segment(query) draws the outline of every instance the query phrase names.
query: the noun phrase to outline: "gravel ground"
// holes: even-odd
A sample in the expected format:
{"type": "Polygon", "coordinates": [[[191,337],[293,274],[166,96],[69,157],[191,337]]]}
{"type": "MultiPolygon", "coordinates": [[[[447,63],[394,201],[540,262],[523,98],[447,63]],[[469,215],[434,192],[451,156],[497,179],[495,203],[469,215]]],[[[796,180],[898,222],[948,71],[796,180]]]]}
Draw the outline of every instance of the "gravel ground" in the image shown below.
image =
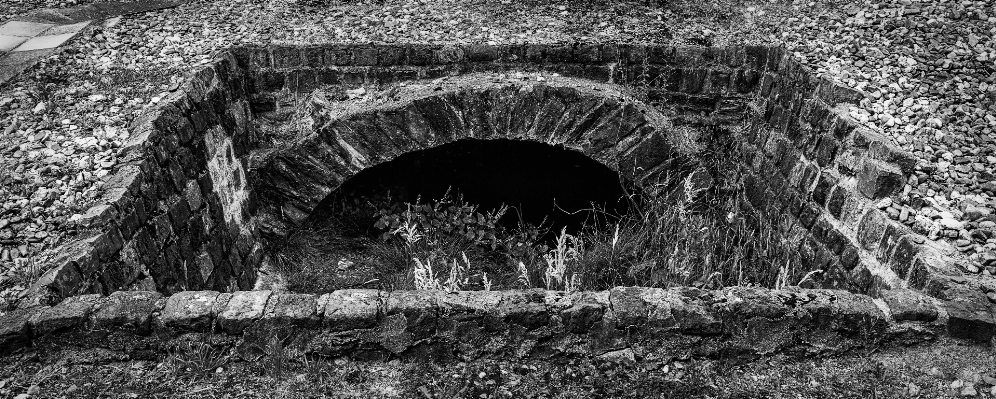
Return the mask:
{"type": "MultiPolygon", "coordinates": [[[[72,220],[99,196],[101,180],[115,165],[118,148],[128,135],[126,126],[145,109],[153,105],[192,66],[208,62],[215,51],[239,43],[404,42],[434,43],[603,42],[668,42],[721,45],[748,42],[785,43],[791,51],[820,72],[870,93],[854,116],[869,127],[884,132],[923,160],[904,193],[881,204],[891,215],[934,237],[950,239],[973,260],[966,270],[996,274],[996,216],[992,215],[996,190],[996,146],[992,130],[996,123],[993,111],[996,7],[983,1],[854,1],[820,2],[751,1],[669,2],[667,7],[648,6],[644,1],[387,0],[382,2],[337,3],[326,7],[301,7],[289,0],[196,0],[179,7],[113,19],[86,32],[0,92],[0,168],[13,172],[0,175],[0,299],[14,296],[39,274],[32,259],[73,232],[72,220]]],[[[23,13],[35,7],[68,6],[71,2],[23,1],[7,12],[23,13]]]]}
{"type": "Polygon", "coordinates": [[[224,347],[207,350],[193,337],[190,345],[183,345],[167,356],[143,355],[139,361],[120,352],[97,348],[78,349],[47,345],[3,358],[0,364],[0,398],[38,398],[366,398],[483,399],[502,398],[753,398],[804,399],[996,397],[996,358],[990,348],[942,339],[929,345],[875,349],[836,357],[775,355],[752,359],[670,359],[662,361],[617,355],[590,360],[559,358],[550,360],[510,359],[439,362],[309,357],[277,345],[266,345],[266,356],[251,355],[254,361],[241,361],[224,347]]]}

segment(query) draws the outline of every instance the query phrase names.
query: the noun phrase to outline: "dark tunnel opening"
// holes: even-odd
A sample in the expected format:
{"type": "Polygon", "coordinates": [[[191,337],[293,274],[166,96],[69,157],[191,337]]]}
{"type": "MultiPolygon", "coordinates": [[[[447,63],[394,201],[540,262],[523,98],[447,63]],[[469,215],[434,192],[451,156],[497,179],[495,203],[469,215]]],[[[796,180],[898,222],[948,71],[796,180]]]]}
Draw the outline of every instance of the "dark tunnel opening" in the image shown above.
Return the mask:
{"type": "Polygon", "coordinates": [[[577,233],[587,223],[615,218],[628,212],[633,202],[641,198],[638,189],[610,168],[576,150],[537,142],[504,139],[492,140],[465,139],[432,148],[406,153],[390,161],[365,169],[345,182],[317,206],[311,221],[320,224],[323,220],[341,213],[347,207],[370,202],[381,203],[427,203],[447,197],[447,193],[469,204],[478,205],[479,212],[488,212],[508,204],[508,210],[498,221],[505,229],[516,229],[522,223],[543,227],[549,238],[564,229],[569,233],[577,233]]]}

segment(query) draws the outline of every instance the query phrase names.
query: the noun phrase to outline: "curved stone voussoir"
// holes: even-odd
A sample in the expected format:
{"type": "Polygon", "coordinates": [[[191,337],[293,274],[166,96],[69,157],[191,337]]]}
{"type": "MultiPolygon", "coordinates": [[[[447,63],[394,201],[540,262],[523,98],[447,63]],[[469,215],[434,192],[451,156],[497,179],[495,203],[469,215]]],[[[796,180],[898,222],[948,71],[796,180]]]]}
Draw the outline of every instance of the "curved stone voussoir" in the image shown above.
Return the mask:
{"type": "Polygon", "coordinates": [[[634,169],[634,146],[646,140],[643,136],[660,137],[636,153],[642,162],[662,167],[662,159],[683,158],[676,137],[667,132],[673,125],[669,119],[654,108],[640,102],[616,86],[573,78],[550,77],[541,82],[509,78],[502,74],[485,73],[410,83],[403,92],[391,90],[372,99],[337,102],[315,102],[315,119],[323,121],[316,134],[275,150],[271,161],[259,168],[256,180],[261,192],[274,193],[267,199],[290,204],[303,215],[310,213],[320,201],[346,179],[363,169],[391,159],[405,152],[425,149],[465,138],[488,139],[520,139],[555,144],[578,150],[632,179],[638,177],[624,172],[634,169]]]}

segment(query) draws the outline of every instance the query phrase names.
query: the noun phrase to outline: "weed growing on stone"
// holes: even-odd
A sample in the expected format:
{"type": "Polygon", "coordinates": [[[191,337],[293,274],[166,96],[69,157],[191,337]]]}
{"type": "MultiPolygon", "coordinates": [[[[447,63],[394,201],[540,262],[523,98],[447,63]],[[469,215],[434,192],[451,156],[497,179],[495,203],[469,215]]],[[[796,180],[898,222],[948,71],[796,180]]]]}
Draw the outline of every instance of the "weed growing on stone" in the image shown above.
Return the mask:
{"type": "Polygon", "coordinates": [[[169,375],[192,374],[198,376],[207,376],[231,362],[231,357],[226,349],[213,346],[210,342],[204,341],[186,341],[169,350],[167,355],[160,367],[169,375]]]}
{"type": "Polygon", "coordinates": [[[774,286],[780,272],[785,274],[785,281],[798,281],[798,271],[791,268],[794,251],[784,242],[776,224],[768,223],[760,217],[759,225],[752,226],[734,210],[741,209],[739,199],[733,198],[720,203],[708,204],[701,210],[693,210],[692,204],[683,199],[676,204],[665,201],[654,201],[635,207],[635,211],[608,222],[595,221],[585,226],[581,233],[576,273],[579,277],[581,288],[590,289],[626,285],[661,287],[676,286],[693,286],[703,288],[719,288],[725,286],[774,286]]]}
{"type": "Polygon", "coordinates": [[[505,207],[487,212],[452,195],[429,203],[393,204],[380,200],[331,219],[369,226],[349,242],[333,242],[344,239],[333,231],[305,230],[290,241],[299,240],[276,256],[290,273],[288,288],[295,291],[322,292],[347,288],[472,290],[479,289],[545,288],[559,290],[599,290],[617,286],[645,286],[656,287],[689,286],[714,289],[726,286],[784,286],[811,279],[814,274],[794,268],[798,256],[777,224],[755,215],[742,215],[743,199],[735,196],[718,199],[699,193],[642,201],[632,195],[630,212],[621,216],[593,208],[590,220],[574,232],[562,231],[547,241],[543,228],[520,222],[518,228],[508,229],[497,222],[510,208],[505,207]]]}

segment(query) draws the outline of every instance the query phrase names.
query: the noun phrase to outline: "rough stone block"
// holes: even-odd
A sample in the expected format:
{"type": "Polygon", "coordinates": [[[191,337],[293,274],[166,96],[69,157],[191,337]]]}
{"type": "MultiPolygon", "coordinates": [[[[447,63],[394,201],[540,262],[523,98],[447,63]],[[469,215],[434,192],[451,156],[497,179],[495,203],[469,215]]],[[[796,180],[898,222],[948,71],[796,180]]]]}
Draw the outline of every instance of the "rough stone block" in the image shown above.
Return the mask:
{"type": "Polygon", "coordinates": [[[509,291],[503,291],[501,300],[498,306],[498,313],[501,318],[508,323],[523,326],[531,330],[547,325],[550,318],[544,302],[545,291],[541,289],[531,289],[533,290],[509,291]]]}
{"type": "Polygon", "coordinates": [[[406,49],[402,46],[380,46],[378,56],[378,61],[379,65],[385,66],[404,65],[406,60],[405,59],[406,49]]]}
{"type": "Polygon", "coordinates": [[[384,308],[382,310],[384,317],[394,317],[396,322],[402,322],[405,332],[415,339],[421,339],[426,338],[434,334],[439,317],[440,307],[442,292],[419,290],[421,291],[396,291],[381,293],[384,308]]]}
{"type": "Polygon", "coordinates": [[[848,242],[844,247],[840,253],[840,258],[841,266],[846,270],[850,271],[859,264],[860,260],[859,251],[857,247],[853,245],[848,242]]]}
{"type": "Polygon", "coordinates": [[[857,241],[865,250],[874,250],[879,246],[887,225],[889,221],[881,212],[875,209],[870,209],[864,215],[858,225],[857,232],[857,241]]]}
{"type": "Polygon", "coordinates": [[[830,190],[838,183],[839,179],[835,176],[829,173],[822,173],[818,181],[811,194],[814,202],[821,207],[825,205],[830,194],[830,190]]]}
{"type": "Polygon", "coordinates": [[[295,46],[277,46],[272,48],[273,67],[278,68],[296,68],[303,65],[303,61],[300,48],[295,46]]]}
{"type": "Polygon", "coordinates": [[[836,299],[834,303],[834,317],[839,328],[844,331],[860,333],[876,336],[887,328],[888,320],[882,310],[876,305],[871,297],[864,295],[860,295],[845,291],[833,291],[833,295],[836,299]]]}
{"type": "Polygon", "coordinates": [[[835,186],[830,192],[830,194],[827,200],[826,207],[830,214],[830,215],[839,220],[842,218],[843,209],[846,199],[850,194],[847,189],[840,186],[835,186]]]}
{"type": "Polygon", "coordinates": [[[36,313],[40,312],[43,308],[33,308],[29,309],[18,309],[7,312],[0,317],[0,353],[8,353],[27,346],[30,340],[29,331],[29,321],[33,318],[36,313]]]}
{"type": "Polygon", "coordinates": [[[278,294],[273,294],[267,304],[262,317],[264,323],[276,325],[312,326],[318,323],[317,310],[317,300],[316,296],[309,294],[298,294],[280,293],[278,294]]]}
{"type": "Polygon", "coordinates": [[[475,316],[498,316],[498,306],[502,298],[501,293],[496,291],[459,291],[457,292],[449,292],[441,297],[441,310],[444,315],[452,315],[465,314],[475,316]]]}
{"type": "Polygon", "coordinates": [[[937,319],[938,313],[931,299],[925,295],[913,290],[905,289],[899,289],[895,290],[882,291],[882,299],[890,309],[893,319],[898,322],[907,321],[917,321],[930,322],[937,319]]]}
{"type": "Polygon", "coordinates": [[[239,333],[247,327],[263,316],[268,300],[273,292],[267,290],[265,291],[239,291],[234,293],[228,303],[224,311],[219,314],[217,318],[219,327],[224,331],[230,333],[239,333]]]}
{"type": "Polygon", "coordinates": [[[871,199],[877,199],[889,196],[901,189],[906,181],[901,171],[897,166],[875,159],[866,158],[858,175],[858,190],[867,197],[871,199]]]}
{"type": "Polygon", "coordinates": [[[463,48],[456,46],[444,46],[433,51],[433,56],[432,60],[437,64],[446,64],[459,63],[465,61],[465,54],[463,48]]]}
{"type": "Polygon", "coordinates": [[[953,301],[945,301],[941,304],[948,314],[948,324],[947,328],[948,332],[952,337],[968,339],[988,343],[996,333],[996,320],[993,315],[993,310],[989,306],[977,303],[969,303],[953,301]]]}
{"type": "Polygon", "coordinates": [[[346,331],[356,329],[370,328],[376,325],[381,314],[381,302],[379,290],[352,289],[350,290],[338,290],[321,296],[318,300],[317,311],[321,316],[323,325],[334,331],[346,331]]]}
{"type": "Polygon", "coordinates": [[[103,329],[121,326],[132,328],[142,331],[150,329],[153,312],[159,311],[160,301],[163,297],[161,293],[149,291],[117,291],[97,304],[92,317],[92,324],[94,328],[103,329]]]}
{"type": "Polygon", "coordinates": [[[902,279],[906,279],[914,262],[914,260],[920,249],[920,245],[923,244],[923,237],[913,234],[908,234],[901,237],[895,246],[888,262],[894,272],[902,279]]]}
{"type": "Polygon", "coordinates": [[[195,330],[205,330],[210,328],[214,314],[212,311],[216,300],[219,296],[219,292],[213,291],[184,291],[173,295],[168,298],[164,309],[160,317],[160,321],[165,327],[195,330]]]}
{"type": "Polygon", "coordinates": [[[891,265],[891,258],[902,237],[910,233],[910,229],[905,226],[894,222],[890,220],[886,222],[886,228],[875,254],[876,258],[880,260],[884,264],[891,265]]]}
{"type": "Polygon", "coordinates": [[[32,317],[31,321],[31,327],[35,336],[39,336],[56,332],[62,330],[72,328],[81,327],[85,325],[93,310],[102,297],[98,294],[89,294],[70,297],[65,299],[54,307],[44,309],[32,317]]]}
{"type": "Polygon", "coordinates": [[[599,62],[600,58],[599,49],[599,45],[585,44],[579,44],[574,49],[574,62],[589,64],[599,62]]]}
{"type": "MultiPolygon", "coordinates": [[[[700,335],[714,335],[722,332],[722,320],[718,319],[707,307],[693,297],[688,296],[687,289],[677,289],[680,291],[687,291],[680,295],[669,295],[672,299],[668,301],[670,317],[665,317],[662,324],[660,316],[654,316],[665,314],[659,310],[663,309],[658,304],[656,312],[651,311],[651,319],[658,325],[667,325],[671,316],[678,328],[683,334],[700,335]]],[[[669,290],[669,293],[674,293],[676,290],[669,290]]]]}
{"type": "Polygon", "coordinates": [[[606,305],[597,300],[594,294],[586,292],[577,292],[568,294],[567,306],[560,310],[559,314],[562,322],[566,330],[573,333],[580,334],[586,333],[601,323],[606,310],[606,305]]]}
{"type": "Polygon", "coordinates": [[[639,326],[644,324],[648,321],[649,313],[648,307],[643,298],[645,288],[637,287],[616,287],[609,291],[609,299],[617,328],[623,328],[639,326]]]}

